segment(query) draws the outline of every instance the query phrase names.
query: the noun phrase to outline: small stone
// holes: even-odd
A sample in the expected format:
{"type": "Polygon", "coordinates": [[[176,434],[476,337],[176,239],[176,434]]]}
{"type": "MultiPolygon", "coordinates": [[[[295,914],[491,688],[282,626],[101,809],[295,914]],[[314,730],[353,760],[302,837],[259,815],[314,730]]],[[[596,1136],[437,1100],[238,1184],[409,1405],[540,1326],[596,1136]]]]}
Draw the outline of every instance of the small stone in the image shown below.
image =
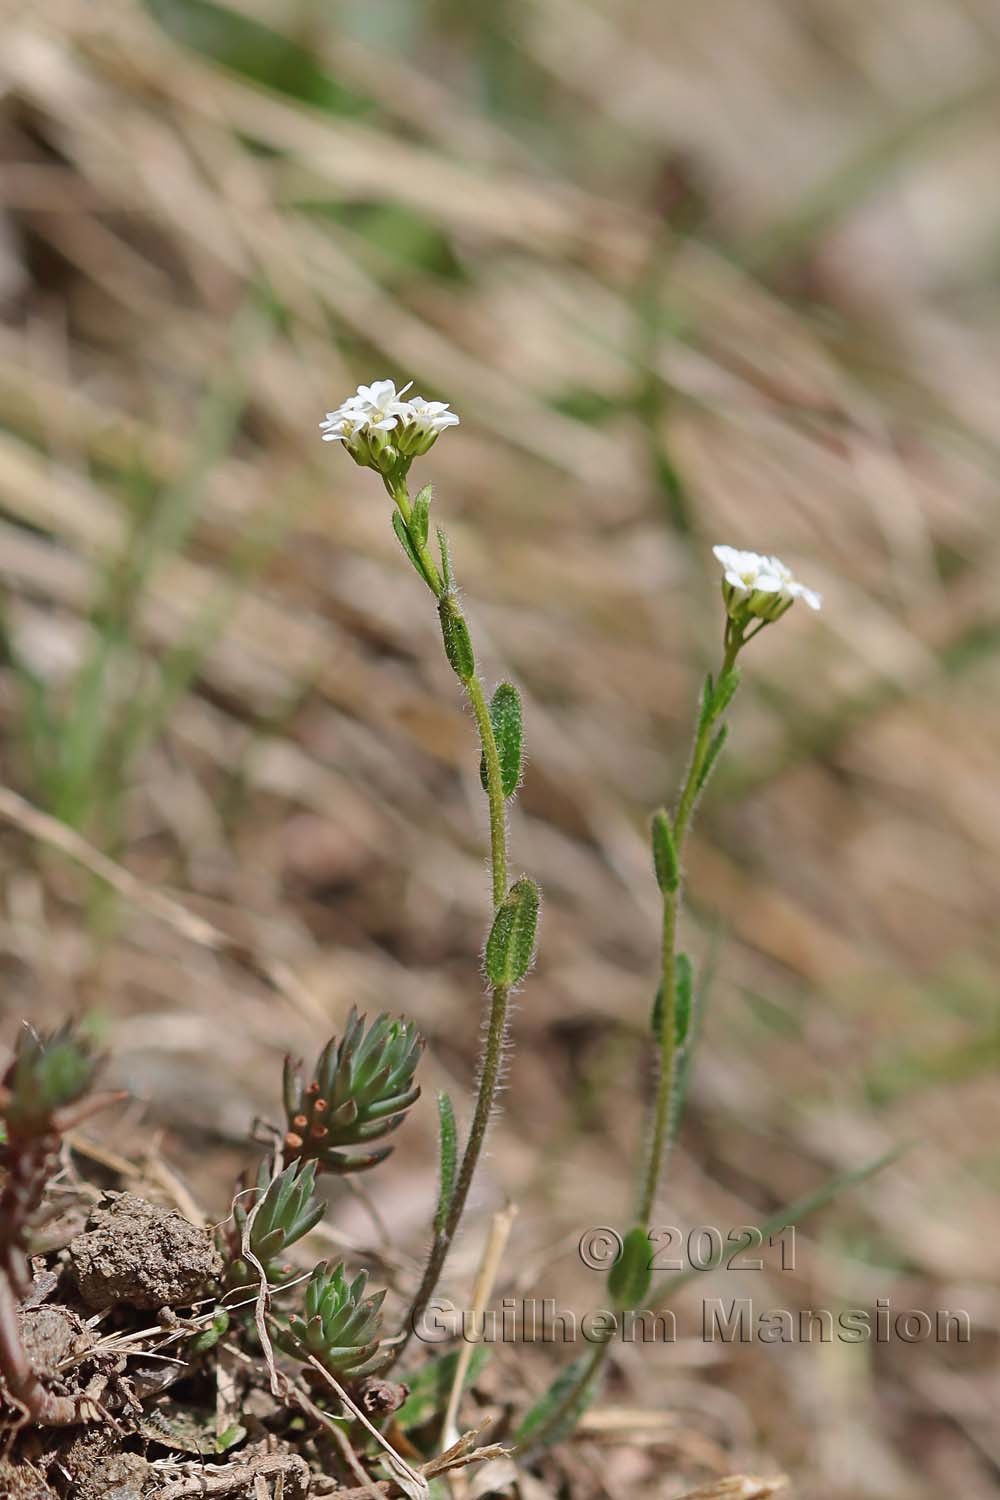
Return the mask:
{"type": "Polygon", "coordinates": [[[153,1311],[162,1307],[189,1307],[223,1271],[223,1262],[208,1233],[187,1221],[177,1210],[159,1207],[133,1194],[108,1192],[88,1218],[86,1230],[70,1241],[69,1262],[82,1302],[92,1310],[121,1304],[153,1311]]]}

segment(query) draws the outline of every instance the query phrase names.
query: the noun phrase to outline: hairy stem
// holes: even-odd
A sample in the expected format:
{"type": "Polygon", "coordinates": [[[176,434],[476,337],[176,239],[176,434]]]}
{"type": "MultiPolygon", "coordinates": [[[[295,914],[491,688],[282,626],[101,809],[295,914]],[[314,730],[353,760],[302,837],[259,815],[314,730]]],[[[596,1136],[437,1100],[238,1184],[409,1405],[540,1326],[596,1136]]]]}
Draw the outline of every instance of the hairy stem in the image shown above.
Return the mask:
{"type": "MultiPolygon", "coordinates": [[[[434,1238],[421,1282],[409,1311],[401,1342],[395,1348],[393,1362],[402,1353],[424,1314],[435,1289],[465,1209],[496,1100],[506,1037],[509,991],[505,986],[495,986],[490,990],[487,1026],[478,1064],[478,1088],[473,1117],[445,1220],[434,1238]]],[[[489,822],[492,904],[494,916],[508,893],[507,825],[500,759],[485,693],[478,675],[461,678],[476,722],[486,774],[489,822]]],[[[439,601],[448,591],[427,546],[409,532],[432,592],[439,601]]],[[[389,490],[408,529],[413,511],[405,484],[397,484],[389,490]]],[[[455,613],[466,623],[460,605],[452,592],[455,613]]]]}
{"type": "MultiPolygon", "coordinates": [[[[654,1097],[648,1151],[637,1207],[637,1221],[647,1226],[651,1221],[657,1192],[668,1149],[676,1058],[676,946],[678,916],[683,894],[683,850],[719,713],[710,712],[701,715],[685,780],[682,787],[673,822],[673,834],[681,877],[675,889],[663,892],[661,940],[662,1015],[656,1092],[654,1097]]],[[[724,655],[719,681],[732,669],[743,639],[727,624],[724,655]]]]}

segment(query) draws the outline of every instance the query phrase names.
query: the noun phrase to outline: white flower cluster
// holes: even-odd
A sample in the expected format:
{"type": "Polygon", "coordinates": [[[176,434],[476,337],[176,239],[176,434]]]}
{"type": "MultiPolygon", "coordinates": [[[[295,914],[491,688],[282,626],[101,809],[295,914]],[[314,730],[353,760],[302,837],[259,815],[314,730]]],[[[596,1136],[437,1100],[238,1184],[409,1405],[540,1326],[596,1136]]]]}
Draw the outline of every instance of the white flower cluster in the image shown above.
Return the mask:
{"type": "Polygon", "coordinates": [[[380,380],[368,385],[362,385],[335,410],[327,413],[320,425],[323,441],[341,441],[358,463],[385,472],[401,462],[406,465],[415,457],[426,453],[444,429],[459,424],[459,417],[444,402],[427,400],[417,395],[404,399],[412,381],[397,392],[393,380],[380,380]]]}
{"type": "Polygon", "coordinates": [[[745,625],[753,618],[768,621],[776,620],[798,599],[802,599],[810,609],[821,609],[821,595],[795,579],[789,568],[779,558],[719,545],[714,547],[714,554],[723,567],[723,593],[728,613],[738,624],[745,625]]]}

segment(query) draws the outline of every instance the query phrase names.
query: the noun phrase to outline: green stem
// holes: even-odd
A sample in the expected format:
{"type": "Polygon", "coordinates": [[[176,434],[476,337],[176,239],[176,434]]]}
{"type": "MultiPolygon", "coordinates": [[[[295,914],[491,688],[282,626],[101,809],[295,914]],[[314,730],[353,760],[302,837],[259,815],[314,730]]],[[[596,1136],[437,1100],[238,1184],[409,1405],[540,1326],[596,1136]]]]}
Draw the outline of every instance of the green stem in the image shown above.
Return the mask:
{"type": "Polygon", "coordinates": [[[507,834],[505,803],[499,754],[484,692],[478,677],[472,677],[464,684],[476,721],[486,768],[490,837],[493,910],[499,909],[507,894],[508,879],[506,842],[507,834]]]}
{"type": "MultiPolygon", "coordinates": [[[[706,759],[711,745],[718,714],[709,712],[701,715],[685,781],[682,788],[673,824],[674,839],[681,876],[675,890],[663,892],[661,939],[661,974],[662,1014],[657,1084],[647,1158],[637,1208],[637,1221],[645,1226],[651,1222],[659,1183],[669,1143],[676,1056],[676,947],[678,915],[683,894],[683,851],[706,759]]],[[[735,631],[727,619],[724,655],[719,681],[733,667],[743,640],[742,633],[735,631]]]]}
{"type": "MultiPolygon", "coordinates": [[[[393,1363],[403,1352],[424,1314],[435,1289],[464,1211],[494,1108],[500,1077],[507,1026],[509,990],[499,985],[490,991],[486,1036],[480,1054],[476,1105],[445,1221],[435,1235],[420,1284],[409,1312],[401,1341],[394,1350],[393,1363]]],[[[507,896],[508,884],[507,827],[500,758],[482,682],[475,674],[461,679],[476,721],[486,773],[489,821],[492,903],[494,915],[507,896]]],[[[411,538],[434,594],[440,601],[447,589],[425,544],[419,543],[411,533],[411,538]]],[[[408,528],[412,510],[404,482],[389,489],[408,528]]],[[[451,594],[457,613],[462,614],[455,595],[451,594]]]]}

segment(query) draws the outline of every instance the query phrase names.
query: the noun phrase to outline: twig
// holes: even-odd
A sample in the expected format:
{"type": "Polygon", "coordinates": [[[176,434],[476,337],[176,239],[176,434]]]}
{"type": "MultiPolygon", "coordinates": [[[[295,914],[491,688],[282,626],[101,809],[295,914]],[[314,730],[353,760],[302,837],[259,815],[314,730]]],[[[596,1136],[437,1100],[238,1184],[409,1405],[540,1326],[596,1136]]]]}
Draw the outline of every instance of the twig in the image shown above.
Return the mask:
{"type": "MultiPolygon", "coordinates": [[[[272,1344],[266,1325],[266,1316],[270,1303],[270,1288],[264,1267],[251,1249],[250,1240],[255,1219],[265,1200],[266,1192],[260,1192],[247,1215],[243,1225],[241,1243],[241,1257],[258,1272],[259,1282],[254,1302],[254,1320],[264,1358],[268,1368],[271,1394],[280,1398],[285,1388],[284,1382],[276,1367],[272,1344]]],[[[282,1168],[281,1146],[277,1146],[272,1161],[271,1183],[279,1176],[282,1168]]]]}
{"type": "MultiPolygon", "coordinates": [[[[491,1294],[514,1219],[519,1211],[515,1205],[511,1205],[493,1217],[487,1242],[474,1285],[472,1303],[473,1324],[477,1323],[491,1294]]],[[[472,1356],[474,1345],[466,1340],[461,1345],[442,1425],[441,1442],[444,1447],[458,1440],[456,1421],[459,1404],[472,1356]]]]}
{"type": "Polygon", "coordinates": [[[429,1493],[429,1487],[423,1475],[409,1465],[391,1445],[339,1382],[314,1356],[310,1356],[308,1362],[334,1390],[344,1406],[365,1428],[383,1450],[383,1461],[389,1464],[395,1482],[413,1500],[424,1500],[429,1493]]]}
{"type": "Polygon", "coordinates": [[[748,1476],[730,1476],[685,1493],[681,1500],[766,1500],[787,1487],[788,1481],[787,1476],[778,1476],[768,1479],[756,1478],[748,1476]]]}
{"type": "Polygon", "coordinates": [[[196,1475],[175,1482],[154,1492],[149,1500],[187,1500],[187,1497],[218,1496],[229,1494],[254,1484],[257,1478],[293,1476],[303,1497],[308,1494],[311,1481],[310,1471],[304,1459],[294,1454],[263,1455],[244,1464],[230,1464],[223,1466],[202,1467],[196,1475]]]}

